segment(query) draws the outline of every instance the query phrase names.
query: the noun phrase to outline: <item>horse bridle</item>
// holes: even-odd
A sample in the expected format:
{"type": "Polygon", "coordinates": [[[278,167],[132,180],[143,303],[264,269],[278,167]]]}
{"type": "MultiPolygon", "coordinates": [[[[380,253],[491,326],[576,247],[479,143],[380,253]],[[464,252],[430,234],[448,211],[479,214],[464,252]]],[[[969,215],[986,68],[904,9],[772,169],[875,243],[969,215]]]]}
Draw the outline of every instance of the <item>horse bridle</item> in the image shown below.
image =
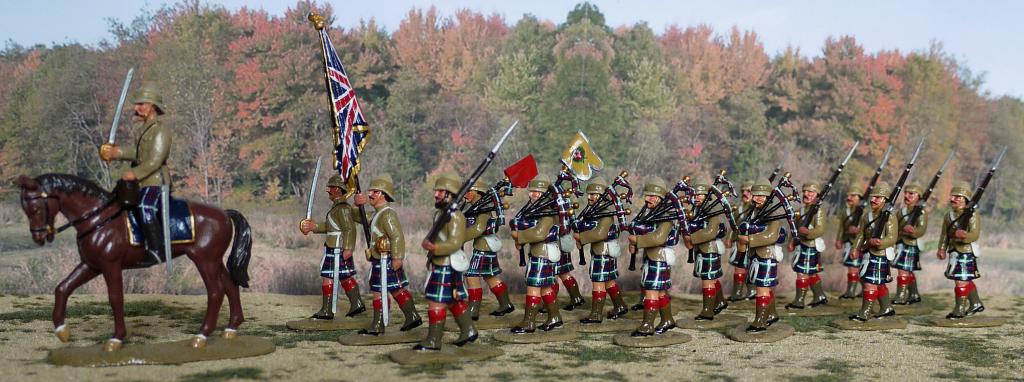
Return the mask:
{"type": "MultiPolygon", "coordinates": [[[[30,225],[30,233],[43,233],[54,236],[79,223],[92,219],[117,201],[113,198],[103,205],[87,213],[76,219],[68,221],[67,223],[55,228],[53,224],[53,217],[49,212],[49,199],[58,199],[43,190],[39,195],[31,196],[27,196],[22,199],[26,202],[30,202],[38,200],[45,200],[44,207],[44,216],[46,220],[44,227],[34,227],[30,225]]],[[[118,212],[105,220],[78,235],[76,239],[81,239],[92,232],[101,227],[120,214],[124,210],[119,208],[118,212]]]]}

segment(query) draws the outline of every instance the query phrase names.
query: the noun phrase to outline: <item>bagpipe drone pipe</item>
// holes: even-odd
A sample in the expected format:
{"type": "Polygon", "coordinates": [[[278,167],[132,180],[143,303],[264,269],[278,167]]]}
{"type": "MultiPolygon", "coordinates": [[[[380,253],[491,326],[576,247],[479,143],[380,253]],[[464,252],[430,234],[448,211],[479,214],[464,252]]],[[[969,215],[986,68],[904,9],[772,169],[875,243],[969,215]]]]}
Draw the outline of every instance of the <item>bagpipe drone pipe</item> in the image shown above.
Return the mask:
{"type": "MultiPolygon", "coordinates": [[[[536,200],[528,201],[517,213],[509,223],[511,230],[516,231],[533,228],[541,218],[551,216],[556,217],[557,236],[562,236],[570,233],[574,218],[576,205],[569,198],[581,196],[583,192],[579,191],[579,181],[571,174],[563,169],[559,174],[556,181],[551,184],[536,200]],[[569,181],[569,188],[564,190],[561,184],[565,181],[569,181]]],[[[520,266],[526,266],[526,256],[524,247],[520,247],[520,266]]]]}

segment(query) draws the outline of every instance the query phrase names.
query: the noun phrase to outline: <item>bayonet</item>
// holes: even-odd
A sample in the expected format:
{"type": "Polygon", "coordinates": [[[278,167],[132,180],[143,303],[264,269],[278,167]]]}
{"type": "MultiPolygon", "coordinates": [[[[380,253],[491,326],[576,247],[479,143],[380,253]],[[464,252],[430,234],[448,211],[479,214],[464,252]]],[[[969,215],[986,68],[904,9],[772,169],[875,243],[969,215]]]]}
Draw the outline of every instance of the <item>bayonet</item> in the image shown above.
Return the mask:
{"type": "Polygon", "coordinates": [[[134,68],[130,68],[125,78],[117,106],[108,138],[108,144],[114,144],[116,139],[116,135],[124,104],[131,81],[133,77],[134,68]]]}

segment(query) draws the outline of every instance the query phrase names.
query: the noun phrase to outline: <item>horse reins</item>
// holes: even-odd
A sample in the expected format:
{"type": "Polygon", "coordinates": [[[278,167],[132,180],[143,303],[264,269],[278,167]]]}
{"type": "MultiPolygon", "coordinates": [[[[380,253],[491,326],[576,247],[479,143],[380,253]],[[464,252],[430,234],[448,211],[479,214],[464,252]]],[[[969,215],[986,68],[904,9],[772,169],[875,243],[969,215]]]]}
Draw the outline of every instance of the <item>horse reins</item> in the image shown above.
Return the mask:
{"type": "MultiPolygon", "coordinates": [[[[53,224],[53,219],[49,213],[49,199],[55,199],[57,198],[43,191],[40,195],[23,198],[27,202],[43,199],[47,201],[44,204],[44,211],[46,222],[45,227],[30,227],[30,233],[44,233],[52,235],[58,234],[77,224],[84,222],[93,218],[108,208],[116,202],[116,198],[112,198],[103,205],[87,213],[80,217],[55,228],[53,224]]],[[[121,214],[125,209],[119,208],[117,212],[77,235],[76,239],[80,240],[108,223],[121,214]]]]}

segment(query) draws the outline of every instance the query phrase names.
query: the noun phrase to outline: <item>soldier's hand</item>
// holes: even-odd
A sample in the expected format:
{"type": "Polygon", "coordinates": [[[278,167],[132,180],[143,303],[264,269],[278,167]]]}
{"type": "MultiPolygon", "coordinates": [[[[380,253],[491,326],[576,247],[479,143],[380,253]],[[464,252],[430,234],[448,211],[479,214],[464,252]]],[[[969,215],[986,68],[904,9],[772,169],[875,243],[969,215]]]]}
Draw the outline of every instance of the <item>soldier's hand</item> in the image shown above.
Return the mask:
{"type": "Polygon", "coordinates": [[[737,240],[740,244],[745,245],[749,243],[749,237],[745,235],[741,235],[737,237],[737,240]]]}
{"type": "Polygon", "coordinates": [[[343,258],[343,259],[348,260],[352,258],[353,252],[352,250],[343,250],[342,254],[343,258]]]}
{"type": "Polygon", "coordinates": [[[851,235],[856,235],[860,233],[860,228],[855,226],[852,226],[848,228],[847,232],[851,235]]]}
{"type": "Polygon", "coordinates": [[[687,249],[691,249],[693,248],[692,237],[689,235],[687,235],[683,237],[684,244],[687,249]]]}
{"type": "Polygon", "coordinates": [[[353,199],[355,206],[359,206],[363,205],[367,203],[368,199],[366,195],[362,193],[358,193],[354,195],[354,199],[353,199]]]}
{"type": "Polygon", "coordinates": [[[728,238],[727,238],[723,240],[726,248],[732,248],[733,244],[732,240],[728,238]]]}
{"type": "Polygon", "coordinates": [[[861,254],[859,249],[851,249],[850,254],[850,258],[855,260],[860,258],[861,256],[861,254]]]}
{"type": "Polygon", "coordinates": [[[628,242],[629,242],[631,246],[635,246],[637,241],[637,237],[633,235],[629,235],[631,236],[628,236],[628,242]]]}
{"type": "Polygon", "coordinates": [[[100,146],[99,151],[99,155],[102,160],[109,162],[119,157],[120,157],[121,151],[117,145],[113,144],[105,143],[100,146]]]}
{"type": "Polygon", "coordinates": [[[129,170],[126,170],[122,175],[122,180],[129,181],[135,181],[138,179],[137,178],[133,171],[129,170]]]}
{"type": "Polygon", "coordinates": [[[637,252],[637,247],[636,245],[631,243],[632,244],[629,244],[628,248],[631,253],[633,253],[637,252]]]}
{"type": "Polygon", "coordinates": [[[869,246],[870,246],[877,249],[878,248],[881,246],[881,239],[877,238],[870,238],[868,242],[869,246]]]}
{"type": "Polygon", "coordinates": [[[962,229],[959,229],[954,232],[954,237],[959,240],[964,240],[967,236],[967,231],[966,231],[962,229]]]}
{"type": "Polygon", "coordinates": [[[511,233],[510,234],[513,240],[518,240],[518,231],[511,231],[511,233]]]}
{"type": "Polygon", "coordinates": [[[396,270],[398,270],[402,267],[403,261],[402,259],[396,259],[392,258],[391,265],[392,270],[398,271],[396,270]]]}
{"type": "Polygon", "coordinates": [[[810,230],[806,227],[800,227],[798,230],[799,235],[807,237],[806,236],[808,235],[809,231],[810,230]]]}
{"type": "Polygon", "coordinates": [[[430,252],[434,252],[437,248],[436,244],[427,240],[425,240],[421,243],[421,247],[426,250],[430,252]]]}
{"type": "Polygon", "coordinates": [[[837,250],[842,250],[843,248],[843,242],[840,240],[836,240],[834,243],[834,248],[837,250]]]}
{"type": "Polygon", "coordinates": [[[517,251],[522,249],[523,247],[523,245],[519,243],[515,243],[515,247],[517,251]]]}
{"type": "Polygon", "coordinates": [[[788,245],[787,243],[787,248],[789,252],[791,252],[795,251],[796,247],[795,241],[789,241],[788,245]]]}
{"type": "Polygon", "coordinates": [[[947,257],[947,252],[941,249],[937,249],[936,254],[937,258],[940,260],[945,260],[947,257]]]}
{"type": "Polygon", "coordinates": [[[315,222],[309,219],[302,219],[299,224],[299,228],[303,235],[307,235],[314,230],[315,230],[316,226],[315,222]]]}

